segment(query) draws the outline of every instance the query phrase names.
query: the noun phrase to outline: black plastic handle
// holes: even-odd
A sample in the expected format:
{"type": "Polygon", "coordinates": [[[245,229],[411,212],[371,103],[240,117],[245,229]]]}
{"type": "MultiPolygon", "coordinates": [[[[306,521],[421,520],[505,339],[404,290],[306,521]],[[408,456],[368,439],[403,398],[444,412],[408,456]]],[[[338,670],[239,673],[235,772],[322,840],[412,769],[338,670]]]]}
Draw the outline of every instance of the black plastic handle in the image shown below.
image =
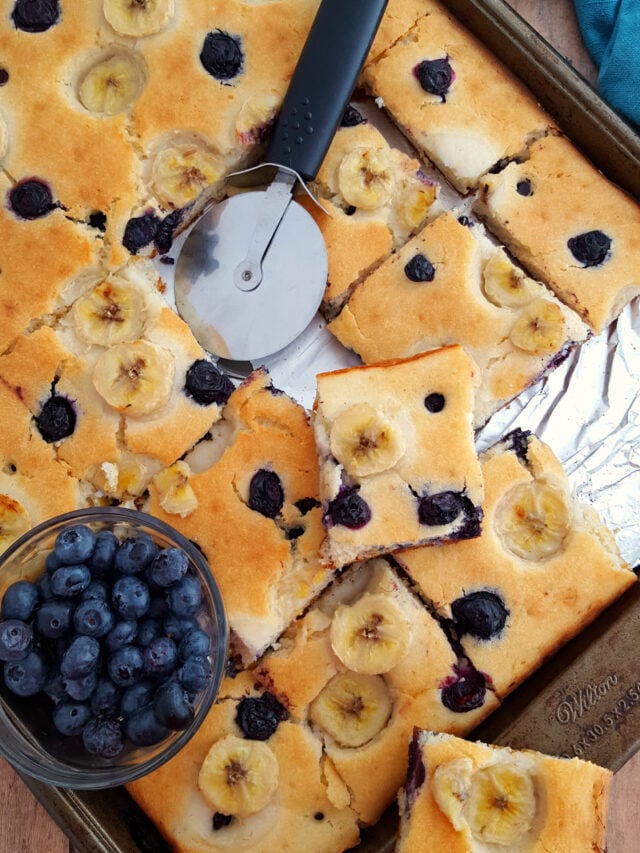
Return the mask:
{"type": "Polygon", "coordinates": [[[265,161],[293,169],[306,180],[314,178],[318,171],[355,87],[356,82],[372,43],[387,4],[387,0],[323,0],[314,20],[297,65],[275,127],[265,161]]]}

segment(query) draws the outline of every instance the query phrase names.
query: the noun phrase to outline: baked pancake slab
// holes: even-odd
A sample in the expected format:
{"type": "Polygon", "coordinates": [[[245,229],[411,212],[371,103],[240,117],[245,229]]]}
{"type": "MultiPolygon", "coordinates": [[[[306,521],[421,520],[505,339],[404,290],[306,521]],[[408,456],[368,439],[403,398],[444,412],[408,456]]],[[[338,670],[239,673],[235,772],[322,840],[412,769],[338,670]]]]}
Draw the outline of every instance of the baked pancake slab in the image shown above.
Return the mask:
{"type": "Polygon", "coordinates": [[[564,137],[551,135],[535,142],[523,157],[510,163],[499,173],[485,175],[480,182],[480,192],[475,207],[491,229],[528,270],[551,287],[559,298],[575,310],[597,333],[601,332],[640,291],[640,211],[636,203],[610,182],[564,137]]]}
{"type": "Polygon", "coordinates": [[[585,628],[598,614],[636,581],[636,576],[620,556],[613,537],[592,508],[578,501],[571,493],[566,475],[550,447],[532,435],[517,431],[481,456],[485,488],[483,533],[476,540],[403,553],[396,556],[434,607],[451,625],[468,657],[478,669],[489,674],[498,696],[506,696],[569,639],[585,628]]]}
{"type": "Polygon", "coordinates": [[[479,427],[496,411],[566,356],[575,343],[585,340],[590,331],[576,314],[561,303],[547,288],[530,278],[510,261],[505,252],[490,241],[479,224],[447,212],[435,219],[379,266],[356,287],[346,305],[327,327],[343,344],[357,353],[367,363],[405,357],[452,343],[461,344],[478,365],[480,378],[475,407],[474,426],[479,427]]]}
{"type": "Polygon", "coordinates": [[[477,368],[461,347],[452,346],[406,359],[324,373],[317,376],[317,394],[313,412],[313,425],[321,472],[320,487],[327,537],[323,553],[327,563],[338,566],[404,547],[478,534],[481,515],[482,483],[471,429],[477,368]]]}
{"type": "Polygon", "coordinates": [[[605,848],[605,832],[609,790],[613,774],[608,770],[578,758],[563,759],[528,750],[514,750],[416,729],[410,745],[410,765],[407,781],[399,796],[401,822],[397,847],[398,853],[417,853],[428,848],[466,853],[490,849],[507,849],[513,853],[543,853],[550,850],[602,853],[605,848]]]}

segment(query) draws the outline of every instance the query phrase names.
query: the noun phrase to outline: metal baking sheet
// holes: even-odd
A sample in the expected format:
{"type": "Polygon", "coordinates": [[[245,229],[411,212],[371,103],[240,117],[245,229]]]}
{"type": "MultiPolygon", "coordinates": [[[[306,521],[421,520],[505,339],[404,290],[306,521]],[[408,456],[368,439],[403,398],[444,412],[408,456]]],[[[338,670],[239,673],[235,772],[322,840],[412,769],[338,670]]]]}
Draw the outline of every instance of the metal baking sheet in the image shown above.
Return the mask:
{"type": "MultiPolygon", "coordinates": [[[[617,770],[640,746],[640,675],[635,661],[640,615],[640,588],[637,584],[582,634],[566,646],[505,701],[503,705],[470,736],[485,741],[538,749],[552,754],[577,755],[617,770]]],[[[579,148],[611,179],[640,201],[640,139],[598,96],[576,72],[502,0],[443,0],[444,4],[521,79],[579,148]]],[[[168,849],[156,829],[122,788],[90,793],[51,788],[28,778],[24,781],[81,853],[160,853],[168,849]]],[[[296,397],[307,405],[313,381],[299,378],[298,358],[318,360],[323,370],[344,364],[344,352],[318,333],[323,324],[319,321],[279,363],[271,366],[275,384],[286,390],[296,376],[296,397]]],[[[392,805],[377,826],[364,831],[359,853],[379,853],[392,850],[397,819],[397,811],[392,805]]],[[[519,416],[519,405],[509,407],[506,421],[519,416]]],[[[637,311],[628,321],[637,338],[637,311]]],[[[551,395],[548,406],[555,404],[551,395]]]]}

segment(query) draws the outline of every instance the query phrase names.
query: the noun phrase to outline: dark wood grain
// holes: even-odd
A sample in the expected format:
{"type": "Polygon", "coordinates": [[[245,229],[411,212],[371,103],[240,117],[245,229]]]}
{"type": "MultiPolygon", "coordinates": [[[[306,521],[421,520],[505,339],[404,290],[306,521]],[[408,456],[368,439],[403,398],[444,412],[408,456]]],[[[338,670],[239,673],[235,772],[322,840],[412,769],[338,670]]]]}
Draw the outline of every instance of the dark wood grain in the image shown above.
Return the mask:
{"type": "MultiPolygon", "coordinates": [[[[0,853],[69,853],[70,846],[68,841],[11,768],[0,758],[0,853]]],[[[510,5],[551,43],[590,82],[596,81],[596,69],[583,47],[571,0],[510,0],[510,5]]],[[[635,853],[639,849],[640,827],[640,816],[637,805],[640,800],[640,752],[615,775],[612,793],[608,829],[608,853],[635,853]]]]}

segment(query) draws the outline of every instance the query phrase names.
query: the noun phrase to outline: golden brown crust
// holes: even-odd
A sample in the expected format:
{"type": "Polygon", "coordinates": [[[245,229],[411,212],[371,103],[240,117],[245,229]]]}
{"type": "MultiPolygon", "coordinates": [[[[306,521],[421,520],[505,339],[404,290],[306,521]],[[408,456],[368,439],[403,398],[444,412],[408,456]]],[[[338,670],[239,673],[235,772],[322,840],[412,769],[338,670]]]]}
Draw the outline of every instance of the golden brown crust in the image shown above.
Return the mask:
{"type": "Polygon", "coordinates": [[[488,673],[499,696],[507,695],[560,646],[590,623],[595,616],[636,581],[636,577],[620,557],[612,537],[592,510],[581,505],[571,496],[566,476],[550,448],[532,436],[527,453],[529,465],[523,463],[508,446],[499,446],[482,457],[485,492],[483,531],[477,539],[403,553],[397,557],[427,597],[441,613],[451,615],[450,604],[466,594],[485,589],[500,596],[509,613],[503,632],[491,639],[477,639],[468,635],[462,635],[462,644],[476,667],[488,673]],[[557,551],[542,559],[524,559],[506,548],[496,519],[496,508],[521,484],[531,484],[536,481],[554,484],[570,509],[569,529],[557,551]]]}
{"type": "Polygon", "coordinates": [[[475,405],[474,424],[478,428],[497,410],[539,377],[560,353],[587,336],[588,330],[574,313],[558,302],[546,288],[526,277],[480,231],[481,225],[462,225],[452,213],[447,212],[435,219],[380,266],[356,288],[344,309],[327,327],[343,344],[357,353],[366,364],[409,355],[455,342],[462,345],[478,365],[480,376],[475,405]],[[557,318],[545,338],[535,339],[532,333],[525,349],[511,340],[513,328],[535,300],[544,300],[544,306],[552,302],[557,318]],[[434,267],[432,280],[415,282],[408,277],[404,267],[420,254],[434,267]],[[508,281],[519,276],[520,290],[528,292],[515,304],[510,304],[511,295],[499,291],[509,287],[508,281]],[[495,294],[489,299],[487,281],[492,269],[495,294]]]}
{"type": "Polygon", "coordinates": [[[482,484],[471,427],[476,369],[461,347],[453,346],[403,359],[320,374],[317,378],[318,390],[312,415],[321,471],[321,494],[325,512],[329,512],[329,504],[347,488],[356,488],[360,498],[366,502],[371,512],[370,520],[356,529],[328,521],[326,559],[334,565],[343,565],[388,551],[454,535],[470,521],[469,514],[482,503],[482,484]],[[371,407],[385,419],[389,419],[404,450],[392,466],[369,476],[358,477],[344,467],[348,460],[336,460],[331,445],[336,418],[363,405],[371,407]],[[421,498],[444,492],[463,494],[470,501],[469,513],[461,511],[452,521],[421,523],[417,506],[421,498]],[[435,414],[426,410],[425,399],[430,393],[442,394],[446,405],[435,414]]]}
{"type": "Polygon", "coordinates": [[[438,805],[433,792],[434,774],[439,767],[460,759],[468,759],[472,772],[499,762],[509,762],[523,769],[534,780],[536,808],[531,829],[508,848],[528,853],[542,853],[549,850],[581,850],[602,853],[605,848],[605,833],[608,793],[612,778],[612,772],[581,759],[563,759],[528,750],[518,750],[462,740],[451,736],[416,730],[414,737],[415,760],[423,765],[425,772],[424,782],[414,792],[414,780],[409,780],[400,797],[401,823],[397,850],[403,853],[416,853],[423,850],[427,839],[439,849],[468,853],[484,848],[471,834],[464,818],[457,830],[438,805]]]}
{"type": "Polygon", "coordinates": [[[483,176],[477,210],[525,267],[544,281],[599,334],[640,290],[638,278],[638,259],[640,251],[640,212],[636,204],[618,188],[606,180],[569,140],[560,136],[549,136],[534,143],[521,163],[511,163],[500,173],[483,176]],[[588,266],[572,253],[568,241],[592,231],[602,232],[612,243],[601,262],[588,266]],[[526,196],[518,192],[518,185],[530,187],[526,196]]]}
{"type": "Polygon", "coordinates": [[[528,138],[553,124],[527,91],[507,71],[498,60],[435,2],[427,2],[425,6],[425,14],[409,32],[394,45],[379,61],[368,66],[364,73],[364,80],[374,96],[380,99],[392,118],[421,151],[443,172],[456,188],[464,193],[475,186],[480,176],[503,157],[517,154],[524,148],[528,138]],[[455,76],[445,96],[430,94],[422,88],[414,72],[417,65],[425,60],[449,59],[455,76]]]}

